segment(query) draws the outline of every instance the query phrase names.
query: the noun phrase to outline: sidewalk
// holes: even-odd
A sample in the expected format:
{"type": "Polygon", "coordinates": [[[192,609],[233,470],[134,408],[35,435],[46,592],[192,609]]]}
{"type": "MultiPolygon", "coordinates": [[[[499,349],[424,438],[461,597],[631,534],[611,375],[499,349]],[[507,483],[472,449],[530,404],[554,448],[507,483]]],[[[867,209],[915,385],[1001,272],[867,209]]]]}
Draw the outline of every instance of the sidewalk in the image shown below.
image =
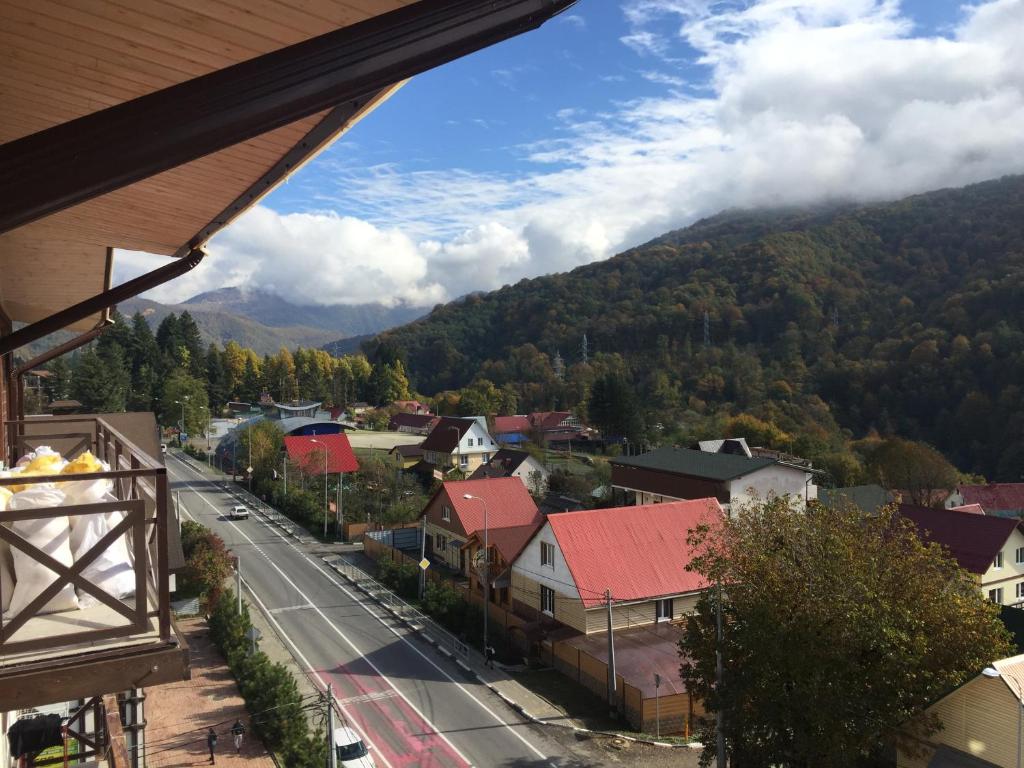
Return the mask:
{"type": "Polygon", "coordinates": [[[146,689],[145,713],[147,722],[145,752],[145,763],[150,768],[177,768],[210,764],[206,740],[206,730],[212,726],[217,733],[216,765],[228,768],[274,768],[274,761],[250,728],[248,713],[229,669],[210,639],[205,622],[198,618],[181,620],[177,626],[187,638],[191,654],[191,680],[146,689]],[[240,755],[235,753],[229,729],[240,718],[247,728],[240,755]]]}

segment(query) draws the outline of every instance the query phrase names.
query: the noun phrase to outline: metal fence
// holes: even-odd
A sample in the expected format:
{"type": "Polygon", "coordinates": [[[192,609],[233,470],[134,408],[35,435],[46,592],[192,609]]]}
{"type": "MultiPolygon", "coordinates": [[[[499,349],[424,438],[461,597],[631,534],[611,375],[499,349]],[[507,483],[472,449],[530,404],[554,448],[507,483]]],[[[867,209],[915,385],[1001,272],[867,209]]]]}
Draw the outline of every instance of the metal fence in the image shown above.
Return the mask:
{"type": "Polygon", "coordinates": [[[471,650],[469,646],[441,627],[429,616],[400,598],[386,586],[377,581],[368,573],[339,555],[323,557],[324,562],[333,570],[344,578],[358,590],[379,604],[388,612],[415,631],[422,634],[427,641],[455,657],[468,660],[471,650]]]}

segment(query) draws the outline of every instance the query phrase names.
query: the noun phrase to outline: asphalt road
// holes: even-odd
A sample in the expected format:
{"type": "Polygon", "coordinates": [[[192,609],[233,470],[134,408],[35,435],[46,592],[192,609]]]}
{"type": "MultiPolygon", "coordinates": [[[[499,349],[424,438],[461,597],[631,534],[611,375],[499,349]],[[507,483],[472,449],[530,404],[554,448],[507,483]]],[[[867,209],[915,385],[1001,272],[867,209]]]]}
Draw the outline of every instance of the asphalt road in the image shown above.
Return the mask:
{"type": "Polygon", "coordinates": [[[214,530],[240,559],[247,600],[260,609],[285,637],[300,665],[311,671],[321,688],[332,682],[342,712],[352,726],[363,733],[378,765],[384,768],[477,766],[484,767],[570,766],[578,764],[536,726],[528,724],[483,685],[468,682],[428,647],[379,620],[369,607],[301,547],[259,520],[231,521],[224,517],[235,501],[227,491],[171,455],[166,456],[172,488],[177,491],[188,515],[214,530]]]}

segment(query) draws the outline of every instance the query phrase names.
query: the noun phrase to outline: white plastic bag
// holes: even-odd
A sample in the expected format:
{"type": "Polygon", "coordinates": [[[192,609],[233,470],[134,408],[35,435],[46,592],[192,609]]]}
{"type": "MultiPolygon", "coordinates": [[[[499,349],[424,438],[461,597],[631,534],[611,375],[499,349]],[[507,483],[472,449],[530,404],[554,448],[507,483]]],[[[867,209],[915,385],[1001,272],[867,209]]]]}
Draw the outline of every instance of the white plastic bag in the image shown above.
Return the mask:
{"type": "MultiPolygon", "coordinates": [[[[58,516],[44,519],[15,521],[9,524],[13,531],[61,564],[70,567],[73,562],[70,540],[70,528],[68,516],[58,516]]],[[[57,574],[22,551],[12,548],[15,577],[14,591],[6,615],[12,618],[17,615],[58,578],[57,574]]],[[[33,488],[14,494],[8,506],[12,510],[24,510],[38,508],[59,507],[65,502],[65,496],[63,492],[54,488],[33,488]]],[[[79,603],[72,584],[64,584],[38,613],[51,613],[78,609],[79,603]]]]}
{"type": "MultiPolygon", "coordinates": [[[[63,483],[59,486],[65,493],[68,505],[82,505],[103,501],[113,489],[113,481],[109,479],[99,479],[90,481],[84,480],[63,483]]],[[[65,465],[61,471],[62,474],[73,475],[83,471],[110,471],[110,465],[103,461],[95,458],[90,452],[86,452],[73,461],[65,465]]],[[[72,527],[74,527],[76,518],[72,517],[72,527]]]]}
{"type": "MultiPolygon", "coordinates": [[[[135,574],[129,553],[127,532],[118,538],[82,571],[83,577],[104,591],[119,599],[131,596],[135,591],[135,574]]],[[[91,547],[124,519],[124,512],[116,511],[106,513],[72,516],[71,551],[76,562],[88,552],[91,547]]],[[[80,590],[78,596],[81,607],[86,608],[98,603],[98,599],[88,593],[80,590]]],[[[115,497],[109,495],[96,501],[116,501],[115,497]]]]}

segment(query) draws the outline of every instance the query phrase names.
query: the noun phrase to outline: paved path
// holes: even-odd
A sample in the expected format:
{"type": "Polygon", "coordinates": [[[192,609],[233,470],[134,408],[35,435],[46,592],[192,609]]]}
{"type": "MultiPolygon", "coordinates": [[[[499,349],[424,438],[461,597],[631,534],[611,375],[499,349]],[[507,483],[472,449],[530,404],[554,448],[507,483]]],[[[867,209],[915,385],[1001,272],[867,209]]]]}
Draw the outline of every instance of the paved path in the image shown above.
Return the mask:
{"type": "Polygon", "coordinates": [[[515,768],[579,766],[587,764],[565,754],[565,750],[543,730],[525,721],[482,684],[459,673],[459,669],[437,657],[431,649],[378,617],[376,609],[351,591],[320,560],[254,516],[250,521],[229,521],[223,515],[234,504],[230,493],[180,460],[169,456],[167,462],[173,489],[180,491],[185,514],[212,528],[241,559],[247,599],[255,603],[291,647],[292,652],[320,687],[333,682],[346,720],[364,734],[381,768],[489,766],[515,768]]]}
{"type": "Polygon", "coordinates": [[[147,719],[145,761],[148,768],[176,768],[210,765],[205,732],[212,726],[218,734],[216,765],[225,768],[274,768],[274,763],[250,728],[244,738],[241,753],[235,754],[229,729],[236,719],[240,719],[249,727],[248,713],[229,669],[210,639],[205,621],[196,618],[178,622],[180,630],[187,636],[191,655],[191,680],[146,689],[145,715],[147,719]]]}

